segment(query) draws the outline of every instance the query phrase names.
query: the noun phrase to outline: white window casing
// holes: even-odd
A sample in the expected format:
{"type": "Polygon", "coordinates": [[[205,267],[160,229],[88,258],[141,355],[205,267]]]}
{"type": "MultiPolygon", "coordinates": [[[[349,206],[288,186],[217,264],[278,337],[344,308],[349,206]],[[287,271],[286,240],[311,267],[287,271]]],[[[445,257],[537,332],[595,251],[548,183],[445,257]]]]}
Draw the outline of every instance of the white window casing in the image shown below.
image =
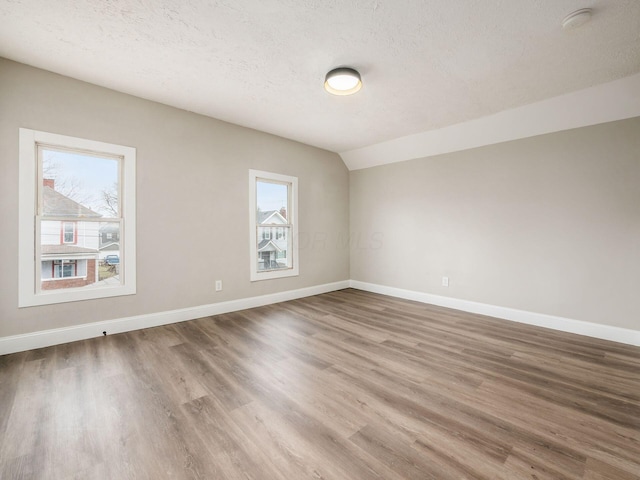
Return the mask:
{"type": "MultiPolygon", "coordinates": [[[[22,128],[19,128],[19,275],[18,282],[19,288],[18,307],[26,307],[135,294],[136,286],[136,148],[22,128]],[[41,289],[42,275],[42,261],[50,260],[41,253],[41,225],[48,222],[48,217],[42,215],[39,190],[43,188],[43,175],[38,152],[41,146],[92,156],[119,159],[119,216],[104,220],[119,225],[120,236],[120,255],[122,259],[119,272],[119,282],[112,284],[103,284],[87,285],[83,287],[48,290],[41,289]]],[[[78,221],[78,218],[60,218],[64,222],[78,221]]],[[[96,252],[96,272],[98,267],[98,256],[96,252]]]]}
{"type": "Polygon", "coordinates": [[[299,275],[298,234],[298,181],[297,177],[256,170],[249,170],[249,216],[250,238],[250,281],[257,281],[274,279],[299,275]],[[270,223],[260,227],[257,220],[257,185],[258,181],[262,182],[286,185],[288,194],[286,209],[287,224],[280,226],[270,223]],[[286,259],[287,267],[270,270],[259,270],[258,266],[261,256],[258,251],[259,241],[276,240],[276,231],[280,228],[284,232],[289,230],[290,235],[284,235],[290,250],[286,256],[276,253],[273,258],[286,259]],[[262,232],[257,231],[261,228],[262,232]]]}

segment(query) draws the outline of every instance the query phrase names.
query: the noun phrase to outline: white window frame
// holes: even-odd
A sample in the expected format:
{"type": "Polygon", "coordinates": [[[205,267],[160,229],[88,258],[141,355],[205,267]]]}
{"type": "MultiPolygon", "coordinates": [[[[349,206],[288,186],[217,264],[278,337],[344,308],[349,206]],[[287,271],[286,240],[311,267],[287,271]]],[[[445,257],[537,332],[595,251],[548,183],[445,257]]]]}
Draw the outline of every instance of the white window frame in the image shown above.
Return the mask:
{"type": "Polygon", "coordinates": [[[18,283],[19,287],[18,304],[19,308],[34,306],[136,294],[136,148],[23,128],[19,128],[19,135],[19,274],[18,283]],[[98,155],[121,157],[120,182],[120,206],[121,210],[120,231],[124,233],[124,243],[121,242],[121,255],[125,260],[120,267],[121,285],[101,285],[93,288],[89,286],[78,288],[42,290],[38,284],[40,280],[41,259],[39,253],[39,247],[38,188],[43,183],[38,165],[38,145],[42,145],[61,148],[98,155]]]}
{"type": "Polygon", "coordinates": [[[76,242],[76,237],[77,233],[76,228],[76,223],[74,222],[62,221],[62,243],[65,244],[75,244],[76,242]],[[71,241],[67,241],[66,238],[66,228],[67,224],[72,226],[72,231],[71,233],[72,237],[71,241]]]}
{"type": "Polygon", "coordinates": [[[250,238],[250,279],[252,282],[257,281],[288,277],[299,275],[298,235],[298,181],[297,177],[250,169],[249,172],[249,216],[250,238]],[[287,208],[287,218],[290,222],[291,246],[291,267],[286,269],[276,270],[259,271],[257,267],[258,263],[257,238],[257,220],[256,215],[257,211],[256,204],[257,195],[256,188],[258,180],[262,180],[271,181],[279,183],[287,183],[291,185],[287,208]]]}
{"type": "Polygon", "coordinates": [[[46,280],[58,280],[76,278],[84,278],[84,277],[77,275],[77,264],[78,260],[59,259],[61,260],[53,260],[53,274],[54,276],[50,279],[46,280]],[[74,275],[64,276],[64,267],[66,264],[70,264],[74,266],[74,275]],[[60,273],[63,275],[59,277],[55,277],[56,262],[60,262],[60,273]]]}

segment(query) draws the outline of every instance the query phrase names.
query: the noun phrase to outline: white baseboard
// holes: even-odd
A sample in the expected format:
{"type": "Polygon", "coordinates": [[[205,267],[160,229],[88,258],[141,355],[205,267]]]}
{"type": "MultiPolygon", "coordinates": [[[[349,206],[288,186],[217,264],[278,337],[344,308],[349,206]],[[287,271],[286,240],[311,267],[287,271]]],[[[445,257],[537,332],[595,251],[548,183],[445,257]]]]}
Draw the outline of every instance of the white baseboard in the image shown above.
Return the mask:
{"type": "Polygon", "coordinates": [[[338,282],[271,294],[170,311],[147,314],[36,332],[0,338],[0,355],[40,348],[101,336],[103,331],[112,334],[147,328],[257,307],[329,292],[351,287],[362,290],[455,309],[552,329],[631,345],[640,346],[640,331],[582,321],[458,299],[363,282],[354,280],[346,280],[338,282]]]}
{"type": "Polygon", "coordinates": [[[560,317],[475,302],[380,285],[353,280],[349,284],[353,288],[434,305],[490,316],[498,318],[547,328],[631,345],[640,346],[640,331],[560,317]]]}
{"type": "Polygon", "coordinates": [[[349,287],[349,280],[337,282],[294,290],[194,307],[156,313],[146,314],[111,320],[85,324],[70,327],[47,330],[0,338],[0,355],[24,351],[101,336],[105,330],[108,334],[119,333],[168,324],[247,309],[334,291],[349,287]]]}

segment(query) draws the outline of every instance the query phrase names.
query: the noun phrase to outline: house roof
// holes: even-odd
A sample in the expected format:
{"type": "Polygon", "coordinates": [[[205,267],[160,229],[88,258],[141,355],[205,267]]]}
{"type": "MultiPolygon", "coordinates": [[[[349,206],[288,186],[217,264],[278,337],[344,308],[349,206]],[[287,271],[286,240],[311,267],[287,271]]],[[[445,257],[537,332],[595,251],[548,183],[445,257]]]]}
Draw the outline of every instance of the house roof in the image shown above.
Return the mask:
{"type": "Polygon", "coordinates": [[[48,186],[43,186],[43,210],[45,215],[54,216],[83,217],[91,217],[95,218],[103,216],[102,215],[84,206],[59,192],[48,186]]]}
{"type": "Polygon", "coordinates": [[[272,224],[275,222],[272,220],[277,220],[278,224],[287,224],[287,220],[276,210],[271,210],[269,211],[258,211],[257,216],[257,220],[258,224],[272,224]]]}
{"type": "Polygon", "coordinates": [[[98,252],[96,249],[92,249],[73,245],[42,245],[41,250],[42,255],[58,255],[81,254],[85,254],[89,253],[94,254],[98,252]]]}
{"type": "Polygon", "coordinates": [[[120,227],[119,223],[111,222],[103,225],[99,228],[100,233],[119,233],[120,227]]]}
{"type": "Polygon", "coordinates": [[[100,251],[117,251],[121,248],[118,242],[111,242],[109,243],[104,245],[99,248],[100,251]]]}
{"type": "Polygon", "coordinates": [[[283,250],[277,246],[272,240],[266,239],[259,242],[258,247],[258,252],[265,251],[275,251],[280,252],[283,250]],[[268,248],[270,244],[272,248],[268,248]]]}

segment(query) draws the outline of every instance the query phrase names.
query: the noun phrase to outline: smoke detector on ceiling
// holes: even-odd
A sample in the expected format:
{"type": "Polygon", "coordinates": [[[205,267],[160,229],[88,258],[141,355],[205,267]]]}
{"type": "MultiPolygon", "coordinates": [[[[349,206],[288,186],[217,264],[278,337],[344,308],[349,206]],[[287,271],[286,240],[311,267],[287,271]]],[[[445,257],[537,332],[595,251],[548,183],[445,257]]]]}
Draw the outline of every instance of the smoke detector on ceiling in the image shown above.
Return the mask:
{"type": "Polygon", "coordinates": [[[584,8],[573,12],[566,16],[562,21],[562,28],[566,30],[573,29],[577,28],[585,24],[590,21],[592,14],[592,10],[589,8],[584,8]]]}

